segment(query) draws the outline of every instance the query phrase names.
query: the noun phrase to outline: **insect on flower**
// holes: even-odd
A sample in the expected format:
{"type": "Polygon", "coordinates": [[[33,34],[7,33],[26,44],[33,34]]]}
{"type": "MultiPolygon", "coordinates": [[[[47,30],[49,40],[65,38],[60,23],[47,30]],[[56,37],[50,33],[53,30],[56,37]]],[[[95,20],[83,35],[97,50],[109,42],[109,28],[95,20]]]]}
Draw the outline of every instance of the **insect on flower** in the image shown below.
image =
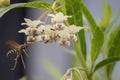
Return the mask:
{"type": "Polygon", "coordinates": [[[25,68],[25,63],[23,57],[23,53],[27,56],[29,56],[26,50],[27,48],[27,44],[18,44],[17,42],[13,41],[7,41],[7,44],[11,46],[13,49],[12,49],[7,52],[7,56],[9,56],[11,54],[16,54],[16,56],[14,60],[15,60],[15,62],[13,68],[10,69],[13,70],[17,67],[16,66],[18,61],[18,58],[21,58],[22,63],[24,68],[25,68]]]}

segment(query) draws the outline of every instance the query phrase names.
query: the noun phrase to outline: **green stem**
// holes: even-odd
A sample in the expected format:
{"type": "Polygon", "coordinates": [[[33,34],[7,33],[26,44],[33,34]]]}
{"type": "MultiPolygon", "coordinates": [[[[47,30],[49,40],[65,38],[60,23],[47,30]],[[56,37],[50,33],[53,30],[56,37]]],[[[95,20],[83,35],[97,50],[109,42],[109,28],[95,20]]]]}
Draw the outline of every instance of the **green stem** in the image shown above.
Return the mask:
{"type": "Polygon", "coordinates": [[[76,52],[76,54],[81,64],[84,68],[87,68],[84,57],[83,57],[81,49],[78,43],[74,43],[73,46],[74,44],[74,48],[76,52]]]}
{"type": "Polygon", "coordinates": [[[89,75],[88,66],[87,68],[86,62],[82,53],[80,46],[78,42],[74,42],[76,43],[73,43],[74,48],[76,52],[76,56],[77,56],[79,61],[81,65],[86,71],[87,77],[89,75]]]}
{"type": "Polygon", "coordinates": [[[40,20],[51,11],[49,10],[46,11],[37,18],[37,20],[40,20]]]}
{"type": "Polygon", "coordinates": [[[92,76],[91,78],[90,76],[88,80],[92,80],[92,76]]]}
{"type": "Polygon", "coordinates": [[[87,80],[92,80],[93,72],[94,74],[93,70],[94,66],[94,61],[92,64],[90,71],[89,70],[86,64],[86,62],[81,50],[81,48],[78,42],[76,42],[72,45],[74,45],[74,48],[76,52],[76,54],[80,63],[81,63],[81,66],[86,70],[87,80]]]}
{"type": "Polygon", "coordinates": [[[87,76],[88,80],[92,80],[93,75],[91,71],[90,74],[87,76]]]}
{"type": "Polygon", "coordinates": [[[96,62],[92,62],[91,68],[90,71],[90,75],[91,77],[94,73],[94,63],[96,62]]]}
{"type": "Polygon", "coordinates": [[[77,68],[74,68],[71,70],[75,71],[76,75],[78,76],[79,80],[83,80],[83,77],[81,73],[77,68]]]}
{"type": "Polygon", "coordinates": [[[105,80],[111,80],[111,75],[109,74],[108,76],[107,71],[107,65],[105,68],[105,80]]]}

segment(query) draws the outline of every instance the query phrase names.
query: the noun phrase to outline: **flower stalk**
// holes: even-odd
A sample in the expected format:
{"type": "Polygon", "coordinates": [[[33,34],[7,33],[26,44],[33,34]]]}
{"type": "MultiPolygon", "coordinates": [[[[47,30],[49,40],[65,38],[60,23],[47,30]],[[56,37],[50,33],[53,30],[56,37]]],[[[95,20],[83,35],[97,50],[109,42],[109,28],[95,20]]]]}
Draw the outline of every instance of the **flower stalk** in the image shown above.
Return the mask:
{"type": "Polygon", "coordinates": [[[81,48],[80,47],[78,43],[78,41],[76,42],[74,42],[73,45],[76,52],[76,56],[77,56],[79,61],[81,65],[85,70],[87,77],[87,79],[90,79],[91,76],[90,75],[89,77],[90,73],[85,60],[83,55],[82,54],[81,48]]]}

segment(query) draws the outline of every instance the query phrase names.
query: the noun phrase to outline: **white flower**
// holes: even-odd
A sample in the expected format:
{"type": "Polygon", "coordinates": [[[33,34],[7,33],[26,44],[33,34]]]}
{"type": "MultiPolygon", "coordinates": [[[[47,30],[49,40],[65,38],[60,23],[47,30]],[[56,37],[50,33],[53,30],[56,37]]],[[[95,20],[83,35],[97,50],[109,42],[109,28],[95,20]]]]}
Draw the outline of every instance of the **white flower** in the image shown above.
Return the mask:
{"type": "Polygon", "coordinates": [[[25,29],[21,29],[21,30],[17,32],[21,33],[25,33],[27,35],[35,35],[39,32],[37,32],[37,28],[29,28],[29,27],[25,29]]]}
{"type": "Polygon", "coordinates": [[[83,29],[84,29],[84,27],[80,27],[75,25],[72,25],[68,27],[67,26],[66,31],[72,34],[74,34],[78,32],[83,29]]]}
{"type": "Polygon", "coordinates": [[[21,29],[21,30],[17,32],[19,33],[25,33],[27,35],[26,29],[21,29]]]}
{"type": "Polygon", "coordinates": [[[38,36],[41,37],[41,41],[46,42],[50,39],[49,35],[42,35],[38,36]]]}
{"type": "Polygon", "coordinates": [[[24,17],[25,23],[20,24],[23,25],[27,25],[29,27],[36,27],[40,24],[43,23],[39,20],[33,20],[33,21],[29,19],[25,18],[24,17]]]}
{"type": "Polygon", "coordinates": [[[41,35],[40,35],[36,37],[36,41],[42,41],[41,35]]]}
{"type": "Polygon", "coordinates": [[[37,30],[38,30],[38,33],[43,33],[45,29],[45,26],[44,25],[40,25],[37,30]]]}
{"type": "Polygon", "coordinates": [[[51,25],[46,25],[44,32],[44,34],[51,35],[49,34],[54,34],[56,32],[53,26],[51,25]]]}
{"type": "Polygon", "coordinates": [[[65,27],[67,27],[63,24],[65,23],[56,23],[54,26],[56,31],[57,30],[64,30],[65,27]]]}
{"type": "Polygon", "coordinates": [[[49,36],[50,39],[47,41],[50,43],[56,42],[58,39],[58,37],[54,35],[55,36],[49,36]]]}
{"type": "Polygon", "coordinates": [[[59,45],[64,46],[70,46],[70,41],[69,41],[65,39],[60,39],[58,42],[59,45]]]}
{"type": "Polygon", "coordinates": [[[77,41],[77,36],[74,34],[68,34],[68,40],[71,41],[77,41]]]}
{"type": "Polygon", "coordinates": [[[27,43],[32,43],[36,42],[36,37],[31,36],[27,36],[27,43]]]}
{"type": "Polygon", "coordinates": [[[31,43],[39,41],[44,41],[42,42],[47,43],[58,42],[59,45],[64,46],[68,46],[72,43],[70,42],[77,41],[77,36],[74,34],[76,33],[83,29],[84,29],[84,27],[80,27],[75,25],[67,26],[65,25],[63,21],[68,20],[66,19],[72,16],[66,16],[61,12],[58,13],[54,15],[55,14],[51,14],[47,15],[52,17],[51,20],[53,22],[55,22],[51,25],[52,24],[46,25],[46,24],[44,25],[40,23],[43,23],[39,21],[41,20],[37,20],[31,21],[33,20],[27,19],[25,17],[25,23],[22,23],[22,25],[26,25],[29,26],[25,29],[22,29],[18,32],[21,33],[25,33],[27,36],[27,43],[31,43]]]}
{"type": "Polygon", "coordinates": [[[51,42],[55,42],[58,38],[59,31],[57,31],[53,28],[50,26],[48,27],[46,27],[43,33],[45,35],[49,35],[49,39],[48,42],[53,43],[51,42]]]}
{"type": "Polygon", "coordinates": [[[55,15],[53,14],[49,14],[47,15],[52,17],[51,20],[52,23],[57,22],[62,22],[68,20],[66,19],[72,16],[66,16],[61,12],[56,13],[55,15]]]}
{"type": "Polygon", "coordinates": [[[63,30],[64,31],[60,31],[59,35],[61,39],[66,39],[67,41],[69,33],[67,31],[63,30]]]}
{"type": "Polygon", "coordinates": [[[39,32],[37,32],[37,28],[26,28],[26,33],[27,31],[28,35],[35,35],[39,32]]]}

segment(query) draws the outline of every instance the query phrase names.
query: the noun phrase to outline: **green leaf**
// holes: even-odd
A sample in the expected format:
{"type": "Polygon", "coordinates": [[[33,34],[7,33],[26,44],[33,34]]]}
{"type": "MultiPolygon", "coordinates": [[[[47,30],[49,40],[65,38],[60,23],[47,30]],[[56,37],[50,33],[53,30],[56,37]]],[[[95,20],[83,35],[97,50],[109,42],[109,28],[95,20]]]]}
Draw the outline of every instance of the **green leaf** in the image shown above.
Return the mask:
{"type": "Polygon", "coordinates": [[[102,7],[103,11],[102,9],[103,13],[103,15],[101,20],[100,21],[100,26],[103,30],[107,30],[106,29],[110,23],[111,19],[112,12],[112,8],[110,4],[106,4],[105,1],[103,4],[102,2],[102,7]],[[103,7],[104,7],[105,8],[103,8],[103,7]]]}
{"type": "Polygon", "coordinates": [[[105,31],[105,34],[109,35],[107,34],[111,33],[111,30],[112,32],[116,24],[119,20],[120,16],[120,8],[115,15],[111,22],[105,31]]]}
{"type": "Polygon", "coordinates": [[[108,45],[108,55],[109,57],[116,56],[120,56],[120,44],[119,46],[120,40],[119,42],[120,38],[120,25],[110,34],[109,38],[110,36],[110,39],[108,45]],[[114,55],[113,53],[114,51],[114,55]]]}
{"type": "Polygon", "coordinates": [[[102,47],[104,40],[104,34],[103,33],[99,27],[96,23],[94,19],[89,11],[84,3],[82,1],[81,5],[80,3],[82,11],[86,18],[86,19],[88,22],[90,26],[92,32],[92,36],[91,47],[91,52],[90,55],[91,53],[91,58],[94,62],[96,60],[100,53],[100,51],[102,47]]]}
{"type": "Polygon", "coordinates": [[[102,14],[105,14],[106,11],[105,7],[106,9],[106,0],[101,0],[101,4],[102,10],[102,14]]]}
{"type": "MultiPolygon", "coordinates": [[[[72,18],[69,18],[68,21],[70,25],[74,24],[78,26],[83,26],[82,16],[80,4],[80,0],[73,0],[75,1],[71,0],[61,0],[62,4],[63,4],[65,5],[62,5],[66,7],[62,9],[66,9],[62,11],[66,11],[66,14],[72,16],[72,18]]],[[[85,39],[84,30],[82,30],[78,33],[79,43],[78,44],[80,45],[81,51],[85,59],[86,57],[86,44],[85,39]]]]}
{"type": "Polygon", "coordinates": [[[13,4],[9,6],[2,8],[0,8],[0,17],[1,17],[7,12],[12,9],[17,8],[25,7],[34,8],[43,9],[47,9],[52,6],[51,5],[51,4],[47,2],[39,1],[33,1],[35,2],[22,3],[13,4]]]}
{"type": "Polygon", "coordinates": [[[20,80],[27,80],[27,78],[25,76],[19,79],[20,80]]]}
{"type": "Polygon", "coordinates": [[[62,12],[66,14],[66,9],[65,4],[65,0],[60,0],[61,4],[62,4],[61,8],[60,8],[62,12]]]}
{"type": "Polygon", "coordinates": [[[102,68],[102,67],[115,62],[120,61],[120,57],[110,57],[112,58],[108,58],[104,60],[103,60],[96,65],[94,69],[94,72],[101,68],[102,68]]]}
{"type": "MultiPolygon", "coordinates": [[[[114,57],[120,56],[120,25],[110,34],[109,38],[110,36],[110,39],[108,45],[108,57],[111,57],[116,56],[114,57]]],[[[108,64],[107,70],[107,74],[110,76],[112,72],[115,65],[116,64],[110,64],[109,66],[108,64]]]]}
{"type": "Polygon", "coordinates": [[[112,8],[110,4],[108,4],[106,8],[106,11],[104,16],[105,18],[104,19],[105,21],[105,25],[108,25],[110,23],[112,12],[112,8]]]}

